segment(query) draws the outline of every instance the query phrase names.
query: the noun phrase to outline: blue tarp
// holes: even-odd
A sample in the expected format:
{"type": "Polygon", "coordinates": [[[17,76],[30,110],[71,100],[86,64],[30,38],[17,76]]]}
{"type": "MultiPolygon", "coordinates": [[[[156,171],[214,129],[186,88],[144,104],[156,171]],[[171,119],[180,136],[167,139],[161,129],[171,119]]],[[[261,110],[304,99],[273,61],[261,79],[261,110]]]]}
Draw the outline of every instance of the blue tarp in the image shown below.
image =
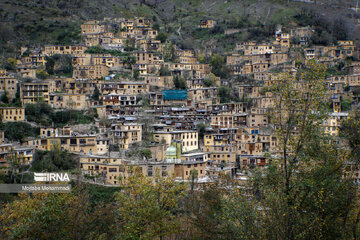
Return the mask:
{"type": "Polygon", "coordinates": [[[183,100],[187,99],[187,90],[164,90],[162,91],[163,95],[163,99],[166,100],[183,100]]]}

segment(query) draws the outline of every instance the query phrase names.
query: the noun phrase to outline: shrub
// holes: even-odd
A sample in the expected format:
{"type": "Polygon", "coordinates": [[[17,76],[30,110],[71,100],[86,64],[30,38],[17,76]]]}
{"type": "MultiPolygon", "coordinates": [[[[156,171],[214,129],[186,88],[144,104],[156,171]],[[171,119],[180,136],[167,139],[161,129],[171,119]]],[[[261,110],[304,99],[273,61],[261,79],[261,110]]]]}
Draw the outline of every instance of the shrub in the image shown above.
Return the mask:
{"type": "Polygon", "coordinates": [[[186,81],[184,78],[177,76],[175,76],[174,79],[174,85],[176,89],[185,89],[187,88],[186,81]]]}
{"type": "Polygon", "coordinates": [[[162,42],[160,43],[165,43],[167,39],[167,37],[168,37],[166,33],[161,32],[161,34],[160,32],[156,38],[156,40],[160,40],[162,42]]]}
{"type": "Polygon", "coordinates": [[[160,76],[171,76],[171,73],[168,67],[166,66],[161,66],[159,73],[160,73],[160,76]]]}
{"type": "Polygon", "coordinates": [[[45,103],[39,103],[35,104],[29,104],[25,106],[25,111],[26,117],[28,121],[32,121],[45,126],[50,126],[53,122],[57,128],[69,124],[85,124],[92,123],[97,116],[97,112],[92,109],[86,112],[87,111],[70,110],[66,110],[54,111],[50,106],[45,103]]]}
{"type": "Polygon", "coordinates": [[[62,170],[68,170],[75,169],[77,166],[77,162],[75,158],[75,155],[61,149],[60,146],[55,146],[49,151],[36,151],[34,155],[34,158],[32,164],[32,168],[30,168],[34,171],[45,171],[50,172],[62,170]]]}
{"type": "Polygon", "coordinates": [[[229,71],[225,64],[225,61],[223,57],[217,54],[213,55],[210,61],[210,64],[212,68],[212,73],[222,78],[227,78],[229,74],[229,71]]]}
{"type": "Polygon", "coordinates": [[[40,130],[39,128],[33,127],[29,124],[25,122],[10,122],[3,124],[2,129],[4,130],[6,138],[11,141],[18,141],[22,142],[28,137],[35,137],[39,136],[40,130]]]}

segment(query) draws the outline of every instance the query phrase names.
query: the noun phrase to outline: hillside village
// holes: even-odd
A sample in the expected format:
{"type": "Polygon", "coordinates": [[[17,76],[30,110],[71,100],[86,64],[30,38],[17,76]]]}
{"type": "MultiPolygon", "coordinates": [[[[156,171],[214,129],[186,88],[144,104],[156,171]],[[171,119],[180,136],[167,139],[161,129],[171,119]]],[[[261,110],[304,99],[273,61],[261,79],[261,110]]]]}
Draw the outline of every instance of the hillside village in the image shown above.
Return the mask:
{"type": "MultiPolygon", "coordinates": [[[[336,137],[342,120],[347,119],[351,114],[351,109],[358,108],[360,89],[360,50],[352,40],[342,40],[331,46],[310,45],[310,40],[315,31],[311,26],[285,29],[278,25],[271,42],[238,42],[232,52],[221,54],[213,52],[214,46],[208,45],[203,49],[182,49],[167,39],[162,32],[154,28],[151,19],[139,17],[130,19],[122,18],[107,18],[84,22],[81,26],[82,45],[46,45],[39,48],[20,47],[16,60],[11,58],[12,69],[0,71],[1,106],[0,111],[2,120],[0,166],[4,172],[13,171],[16,159],[19,173],[28,171],[34,162],[41,157],[40,151],[66,151],[80,163],[76,167],[82,181],[109,186],[120,185],[120,179],[126,179],[135,166],[146,176],[152,177],[159,172],[163,177],[174,175],[178,181],[189,181],[195,173],[199,182],[212,182],[224,173],[240,181],[247,180],[247,170],[256,167],[266,167],[276,152],[279,143],[273,129],[268,109],[274,105],[274,97],[265,90],[287,74],[292,75],[312,62],[327,65],[327,84],[330,112],[327,120],[321,124],[329,135],[336,137]],[[11,129],[22,132],[23,136],[19,137],[11,129]]],[[[199,30],[216,28],[217,22],[211,19],[203,19],[198,26],[199,30]]],[[[353,176],[355,182],[360,181],[358,171],[353,176]]]]}

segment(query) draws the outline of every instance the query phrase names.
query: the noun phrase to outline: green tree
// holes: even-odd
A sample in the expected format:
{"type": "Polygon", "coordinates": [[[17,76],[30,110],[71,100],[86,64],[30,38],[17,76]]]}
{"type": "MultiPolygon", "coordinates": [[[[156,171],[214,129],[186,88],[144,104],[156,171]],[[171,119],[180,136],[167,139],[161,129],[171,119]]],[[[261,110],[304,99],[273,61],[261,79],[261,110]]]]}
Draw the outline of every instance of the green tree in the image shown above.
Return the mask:
{"type": "Polygon", "coordinates": [[[157,35],[156,40],[160,40],[162,42],[160,43],[165,43],[167,39],[167,34],[163,32],[161,32],[157,35]]]}
{"type": "Polygon", "coordinates": [[[45,57],[46,62],[45,66],[46,70],[49,75],[53,75],[54,74],[54,70],[55,62],[53,58],[48,56],[45,57]]]}
{"type": "Polygon", "coordinates": [[[203,54],[200,53],[198,56],[198,59],[199,63],[206,63],[206,60],[203,54]]]}
{"type": "Polygon", "coordinates": [[[9,99],[7,95],[8,95],[7,91],[5,91],[1,96],[1,100],[2,102],[7,104],[8,102],[9,104],[9,99]]]}
{"type": "Polygon", "coordinates": [[[77,161],[75,155],[61,149],[60,145],[53,145],[50,151],[36,151],[33,158],[32,166],[31,170],[34,171],[43,171],[52,172],[62,170],[68,170],[75,169],[77,166],[77,161]]]}
{"type": "Polygon", "coordinates": [[[58,111],[54,112],[50,115],[52,122],[54,122],[55,126],[63,126],[70,123],[71,124],[86,124],[94,122],[94,120],[97,116],[97,113],[95,109],[91,109],[91,110],[84,112],[86,111],[68,110],[58,111]]]}
{"type": "Polygon", "coordinates": [[[147,108],[149,106],[150,102],[150,98],[149,94],[138,94],[137,97],[136,102],[137,104],[141,104],[143,108],[147,108]]]}
{"type": "Polygon", "coordinates": [[[45,67],[46,72],[44,71],[46,73],[49,75],[53,75],[53,74],[66,76],[71,78],[73,70],[72,61],[72,56],[70,55],[66,55],[62,54],[62,55],[57,54],[55,55],[46,57],[46,62],[47,60],[45,67]]]}
{"type": "Polygon", "coordinates": [[[351,150],[351,153],[352,161],[359,162],[360,160],[360,111],[354,111],[350,116],[350,118],[343,121],[342,121],[340,129],[340,136],[348,141],[349,146],[351,150]]]}
{"type": "Polygon", "coordinates": [[[166,66],[162,65],[159,71],[160,76],[171,76],[171,72],[169,68],[166,66]]]}
{"type": "Polygon", "coordinates": [[[125,45],[124,50],[127,51],[131,51],[135,50],[135,39],[128,39],[125,41],[125,45]]]}
{"type": "Polygon", "coordinates": [[[148,149],[144,149],[142,150],[141,151],[141,156],[145,158],[146,159],[150,159],[152,155],[150,150],[148,149]]]}
{"type": "Polygon", "coordinates": [[[216,77],[212,72],[210,75],[203,80],[203,83],[205,87],[210,87],[215,85],[216,77]]]}
{"type": "Polygon", "coordinates": [[[175,46],[170,42],[167,42],[163,44],[162,54],[166,62],[176,62],[177,60],[177,58],[175,50],[175,46]]]}
{"type": "Polygon", "coordinates": [[[21,107],[22,106],[20,94],[20,84],[17,84],[17,89],[15,94],[15,98],[12,100],[12,104],[17,107],[21,107]]]}
{"type": "Polygon", "coordinates": [[[140,75],[139,71],[140,70],[137,69],[133,70],[133,76],[135,80],[138,80],[140,75]]]}
{"type": "Polygon", "coordinates": [[[190,172],[190,176],[189,176],[191,191],[194,191],[195,186],[198,179],[198,170],[196,169],[192,169],[190,172]]]}
{"type": "MultiPolygon", "coordinates": [[[[156,23],[154,24],[153,25],[153,29],[159,31],[160,27],[161,26],[157,23],[156,23]]],[[[156,18],[154,15],[155,19],[156,19],[156,18]]]]}
{"type": "MultiPolygon", "coordinates": [[[[349,118],[341,122],[340,133],[340,138],[345,139],[348,144],[350,152],[349,153],[349,159],[346,164],[346,169],[347,169],[346,173],[348,178],[350,179],[354,177],[356,173],[359,169],[360,159],[360,112],[357,110],[350,114],[350,118],[349,118]]],[[[352,231],[352,235],[353,239],[357,239],[360,234],[359,220],[360,218],[360,208],[358,202],[355,206],[354,214],[352,218],[348,217],[353,221],[350,222],[352,231]]],[[[359,201],[358,197],[355,201],[359,201]]]]}
{"type": "Polygon", "coordinates": [[[183,77],[179,76],[174,76],[173,81],[174,81],[174,85],[176,89],[187,89],[187,86],[186,81],[183,77]]]}
{"type": "Polygon", "coordinates": [[[199,133],[198,135],[199,141],[203,142],[204,138],[205,131],[206,127],[206,125],[207,124],[201,123],[197,125],[197,128],[199,133]]]}
{"type": "Polygon", "coordinates": [[[36,77],[40,79],[46,79],[49,75],[45,70],[41,69],[41,70],[36,71],[36,77]]]}
{"type": "MultiPolygon", "coordinates": [[[[10,179],[14,182],[12,183],[16,184],[17,178],[21,173],[25,164],[21,161],[20,157],[18,156],[14,150],[11,150],[11,151],[8,157],[9,167],[9,171],[10,179]]],[[[21,181],[20,182],[21,184],[21,181]]]]}
{"type": "Polygon", "coordinates": [[[210,64],[212,68],[212,73],[219,77],[223,78],[227,78],[229,74],[229,71],[226,66],[224,57],[221,56],[217,54],[215,54],[211,57],[210,62],[210,64]]]}
{"type": "Polygon", "coordinates": [[[100,93],[99,89],[98,88],[96,84],[95,87],[92,97],[93,100],[98,101],[99,101],[100,93]]]}
{"type": "Polygon", "coordinates": [[[225,86],[220,86],[218,89],[218,95],[220,98],[220,102],[222,103],[226,103],[230,102],[231,98],[230,92],[231,94],[231,89],[229,87],[225,86]]]}
{"type": "Polygon", "coordinates": [[[35,137],[39,136],[40,130],[39,128],[35,127],[33,127],[29,124],[25,122],[8,122],[4,124],[3,123],[2,129],[4,130],[6,138],[11,141],[17,141],[21,142],[25,141],[27,137],[35,137]]]}
{"type": "Polygon", "coordinates": [[[341,110],[344,111],[349,111],[351,108],[351,100],[344,99],[346,100],[342,100],[341,103],[341,110]]]}
{"type": "Polygon", "coordinates": [[[10,70],[12,71],[16,70],[16,64],[17,66],[16,61],[14,58],[8,58],[5,62],[5,66],[4,66],[6,70],[10,70]]]}
{"type": "Polygon", "coordinates": [[[49,126],[52,124],[51,115],[53,114],[53,110],[48,104],[41,102],[39,103],[33,104],[29,104],[25,105],[25,114],[27,121],[34,122],[35,122],[44,126],[49,126]]]}
{"type": "Polygon", "coordinates": [[[123,58],[123,62],[129,66],[129,67],[136,63],[136,57],[134,56],[126,56],[123,58]]]}
{"type": "Polygon", "coordinates": [[[88,48],[85,52],[87,53],[94,54],[102,54],[107,53],[107,50],[106,50],[100,46],[98,44],[97,46],[93,46],[88,48]]]}

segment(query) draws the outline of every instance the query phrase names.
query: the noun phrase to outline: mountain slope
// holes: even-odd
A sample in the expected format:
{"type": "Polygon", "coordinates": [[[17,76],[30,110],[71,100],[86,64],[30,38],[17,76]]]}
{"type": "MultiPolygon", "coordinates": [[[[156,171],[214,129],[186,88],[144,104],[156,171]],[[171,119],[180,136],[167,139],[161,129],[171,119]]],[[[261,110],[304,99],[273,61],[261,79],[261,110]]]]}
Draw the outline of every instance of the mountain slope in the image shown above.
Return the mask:
{"type": "Polygon", "coordinates": [[[356,22],[357,14],[348,8],[352,6],[353,1],[322,1],[318,0],[316,5],[305,3],[277,0],[234,0],[230,1],[210,0],[137,0],[133,1],[117,0],[34,0],[27,1],[19,0],[6,0],[0,2],[0,45],[2,53],[14,53],[19,46],[24,45],[38,46],[45,43],[64,44],[76,43],[80,41],[80,22],[91,19],[101,19],[105,17],[127,17],[142,16],[151,18],[161,26],[161,30],[166,32],[171,39],[187,47],[194,45],[200,46],[209,41],[217,41],[223,43],[225,48],[235,41],[254,39],[259,41],[271,37],[277,24],[285,26],[308,25],[319,25],[329,35],[336,35],[340,24],[340,31],[345,31],[342,37],[351,38],[359,36],[356,22]],[[219,27],[212,32],[199,32],[197,26],[200,20],[205,18],[212,18],[217,20],[219,27]],[[242,29],[240,33],[225,37],[222,32],[227,28],[235,28],[242,29]]]}

